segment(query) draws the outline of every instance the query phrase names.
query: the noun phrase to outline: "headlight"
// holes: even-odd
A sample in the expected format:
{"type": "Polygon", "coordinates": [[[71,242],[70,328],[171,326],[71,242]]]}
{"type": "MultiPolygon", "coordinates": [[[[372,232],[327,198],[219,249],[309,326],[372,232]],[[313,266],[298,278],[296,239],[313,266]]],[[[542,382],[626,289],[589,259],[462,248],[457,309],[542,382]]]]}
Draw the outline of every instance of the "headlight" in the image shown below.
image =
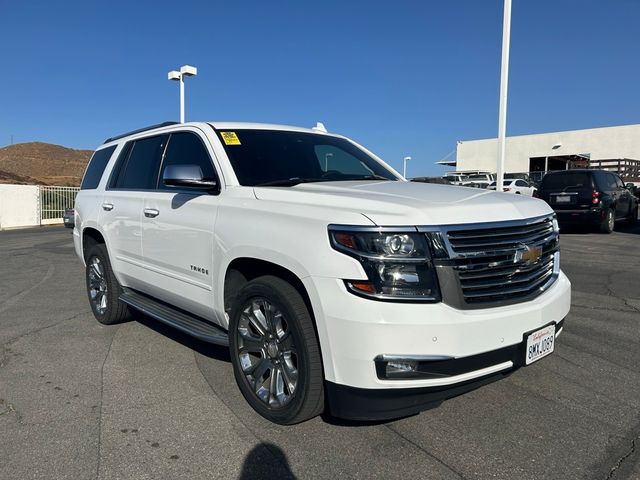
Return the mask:
{"type": "Polygon", "coordinates": [[[395,231],[385,231],[376,228],[339,226],[329,226],[329,232],[332,248],[358,259],[367,275],[368,280],[344,280],[349,290],[359,295],[382,300],[439,301],[440,297],[437,280],[426,235],[414,231],[399,230],[395,231]]]}

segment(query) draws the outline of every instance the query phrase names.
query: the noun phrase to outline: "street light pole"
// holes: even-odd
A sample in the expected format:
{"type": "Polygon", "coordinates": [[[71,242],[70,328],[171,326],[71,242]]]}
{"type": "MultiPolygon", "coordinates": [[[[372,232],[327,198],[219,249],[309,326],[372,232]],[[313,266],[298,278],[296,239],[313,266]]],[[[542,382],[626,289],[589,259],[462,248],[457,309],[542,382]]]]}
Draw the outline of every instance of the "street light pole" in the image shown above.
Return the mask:
{"type": "Polygon", "coordinates": [[[180,68],[180,72],[175,70],[168,72],[168,79],[170,80],[179,81],[180,85],[180,123],[185,123],[185,109],[184,78],[188,76],[197,76],[197,68],[192,66],[184,65],[180,68]]]}
{"type": "Polygon", "coordinates": [[[184,95],[184,76],[180,74],[180,123],[184,123],[185,121],[185,116],[184,95]]]}
{"type": "Polygon", "coordinates": [[[511,0],[504,0],[503,36],[502,49],[501,76],[499,105],[498,148],[498,162],[496,176],[496,191],[503,192],[503,181],[505,166],[506,144],[506,126],[507,104],[508,82],[509,59],[510,37],[511,9],[511,0]]]}
{"type": "Polygon", "coordinates": [[[409,156],[405,156],[403,160],[403,176],[406,180],[407,162],[409,161],[413,158],[409,156]]]}

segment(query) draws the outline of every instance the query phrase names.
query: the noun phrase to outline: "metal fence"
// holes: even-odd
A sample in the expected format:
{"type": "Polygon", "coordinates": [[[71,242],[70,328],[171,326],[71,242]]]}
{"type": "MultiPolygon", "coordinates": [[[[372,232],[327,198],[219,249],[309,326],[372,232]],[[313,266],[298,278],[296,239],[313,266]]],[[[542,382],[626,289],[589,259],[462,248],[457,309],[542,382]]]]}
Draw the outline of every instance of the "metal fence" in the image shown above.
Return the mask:
{"type": "Polygon", "coordinates": [[[62,219],[65,208],[73,208],[75,203],[75,199],[80,187],[46,186],[40,186],[40,214],[41,220],[45,220],[62,219]]]}

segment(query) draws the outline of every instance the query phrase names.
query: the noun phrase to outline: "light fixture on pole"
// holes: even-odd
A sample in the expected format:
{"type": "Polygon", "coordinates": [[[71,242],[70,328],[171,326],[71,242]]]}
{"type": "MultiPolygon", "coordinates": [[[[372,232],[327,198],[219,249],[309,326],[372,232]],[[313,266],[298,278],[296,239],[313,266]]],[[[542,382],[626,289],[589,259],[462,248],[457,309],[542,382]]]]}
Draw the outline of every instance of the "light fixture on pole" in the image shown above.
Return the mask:
{"type": "Polygon", "coordinates": [[[413,159],[412,158],[411,156],[410,156],[405,156],[403,160],[403,176],[406,180],[407,162],[413,159]]]}
{"type": "Polygon", "coordinates": [[[503,36],[502,49],[501,77],[499,107],[498,157],[498,162],[496,174],[496,191],[501,192],[503,189],[503,181],[505,166],[506,142],[506,126],[507,104],[508,82],[509,59],[510,37],[511,9],[511,0],[504,0],[503,36]]]}
{"type": "Polygon", "coordinates": [[[184,65],[180,68],[180,72],[175,70],[168,72],[168,79],[171,80],[179,81],[180,85],[180,122],[184,124],[185,118],[184,95],[184,77],[197,75],[197,68],[192,66],[184,65]]]}

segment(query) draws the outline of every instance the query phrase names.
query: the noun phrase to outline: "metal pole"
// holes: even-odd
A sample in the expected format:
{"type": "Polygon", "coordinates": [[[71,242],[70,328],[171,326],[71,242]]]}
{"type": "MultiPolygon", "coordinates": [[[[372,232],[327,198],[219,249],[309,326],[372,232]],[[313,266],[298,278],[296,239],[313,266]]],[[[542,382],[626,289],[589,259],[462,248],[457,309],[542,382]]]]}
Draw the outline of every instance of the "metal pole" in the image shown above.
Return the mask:
{"type": "Polygon", "coordinates": [[[509,58],[510,36],[511,10],[511,0],[504,0],[503,40],[502,45],[501,77],[499,107],[498,158],[496,185],[496,191],[502,191],[505,165],[506,135],[507,96],[508,90],[508,78],[509,58]]]}
{"type": "Polygon", "coordinates": [[[184,123],[185,121],[185,117],[184,96],[184,75],[180,75],[180,123],[184,123]]]}
{"type": "Polygon", "coordinates": [[[410,156],[405,156],[403,159],[403,176],[406,180],[407,162],[413,159],[412,158],[411,156],[410,156]]]}

